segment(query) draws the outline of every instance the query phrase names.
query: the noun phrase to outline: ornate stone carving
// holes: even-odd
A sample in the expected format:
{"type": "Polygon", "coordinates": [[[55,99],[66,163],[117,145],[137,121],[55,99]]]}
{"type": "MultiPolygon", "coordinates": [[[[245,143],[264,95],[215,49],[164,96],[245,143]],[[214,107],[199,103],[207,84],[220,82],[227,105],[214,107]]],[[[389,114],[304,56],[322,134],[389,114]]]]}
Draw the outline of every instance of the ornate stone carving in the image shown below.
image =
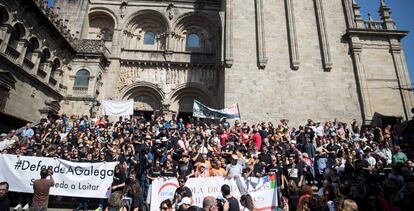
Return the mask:
{"type": "Polygon", "coordinates": [[[156,84],[164,85],[173,84],[179,84],[189,82],[195,82],[208,85],[209,84],[214,83],[217,77],[216,72],[216,67],[209,65],[204,66],[202,65],[198,66],[192,65],[188,66],[182,65],[171,65],[155,64],[143,62],[142,63],[130,62],[123,62],[121,65],[117,86],[117,90],[121,93],[124,88],[131,84],[137,81],[147,81],[156,84]]]}
{"type": "Polygon", "coordinates": [[[174,4],[169,4],[166,10],[168,14],[168,17],[171,21],[174,17],[174,4]]]}

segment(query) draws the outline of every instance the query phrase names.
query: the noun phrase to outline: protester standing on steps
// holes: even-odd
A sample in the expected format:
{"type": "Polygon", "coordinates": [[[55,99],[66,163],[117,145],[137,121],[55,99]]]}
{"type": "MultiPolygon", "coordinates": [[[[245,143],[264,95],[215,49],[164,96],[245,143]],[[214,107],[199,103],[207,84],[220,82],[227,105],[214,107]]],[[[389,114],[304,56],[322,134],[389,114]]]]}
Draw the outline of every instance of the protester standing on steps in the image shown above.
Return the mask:
{"type": "Polygon", "coordinates": [[[54,181],[52,175],[53,173],[51,169],[47,169],[43,168],[40,173],[41,178],[34,181],[33,184],[34,193],[33,195],[32,204],[30,210],[33,211],[47,211],[48,205],[50,187],[54,186],[54,181]]]}

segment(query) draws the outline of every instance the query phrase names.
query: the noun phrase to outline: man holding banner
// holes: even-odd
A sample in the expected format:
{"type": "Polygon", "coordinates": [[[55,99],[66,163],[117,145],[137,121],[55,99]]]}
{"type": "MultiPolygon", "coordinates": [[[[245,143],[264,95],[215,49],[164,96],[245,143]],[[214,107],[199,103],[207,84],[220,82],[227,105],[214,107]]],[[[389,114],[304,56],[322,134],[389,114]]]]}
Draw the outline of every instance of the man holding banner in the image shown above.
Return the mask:
{"type": "Polygon", "coordinates": [[[33,187],[34,191],[31,208],[29,209],[32,211],[46,211],[48,207],[49,192],[51,187],[55,184],[52,176],[53,172],[51,169],[49,169],[43,168],[40,173],[41,179],[38,179],[33,182],[33,187]],[[49,176],[49,179],[46,178],[49,176]]]}

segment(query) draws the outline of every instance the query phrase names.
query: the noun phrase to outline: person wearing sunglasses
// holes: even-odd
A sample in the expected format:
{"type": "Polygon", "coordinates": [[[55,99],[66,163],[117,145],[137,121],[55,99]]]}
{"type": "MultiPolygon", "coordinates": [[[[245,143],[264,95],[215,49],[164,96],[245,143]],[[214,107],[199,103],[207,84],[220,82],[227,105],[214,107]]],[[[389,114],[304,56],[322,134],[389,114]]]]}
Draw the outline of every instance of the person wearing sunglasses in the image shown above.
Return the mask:
{"type": "Polygon", "coordinates": [[[174,198],[173,203],[177,204],[178,205],[184,197],[187,197],[191,199],[192,201],[192,193],[191,189],[185,186],[187,179],[187,177],[183,176],[179,176],[178,179],[179,186],[176,190],[174,194],[174,198]]]}
{"type": "Polygon", "coordinates": [[[161,211],[172,211],[172,203],[170,199],[165,199],[167,200],[162,201],[159,208],[160,210],[161,211]]]}

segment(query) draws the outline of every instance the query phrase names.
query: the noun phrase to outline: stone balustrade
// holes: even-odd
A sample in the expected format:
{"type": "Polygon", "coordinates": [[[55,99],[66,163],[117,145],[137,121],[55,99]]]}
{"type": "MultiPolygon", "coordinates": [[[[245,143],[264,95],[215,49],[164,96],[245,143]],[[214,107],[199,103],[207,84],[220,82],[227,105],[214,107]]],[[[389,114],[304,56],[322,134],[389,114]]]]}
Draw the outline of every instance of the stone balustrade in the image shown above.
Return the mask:
{"type": "Polygon", "coordinates": [[[7,46],[5,53],[6,57],[13,62],[16,62],[20,55],[20,52],[19,52],[14,48],[10,46],[7,46]]]}

